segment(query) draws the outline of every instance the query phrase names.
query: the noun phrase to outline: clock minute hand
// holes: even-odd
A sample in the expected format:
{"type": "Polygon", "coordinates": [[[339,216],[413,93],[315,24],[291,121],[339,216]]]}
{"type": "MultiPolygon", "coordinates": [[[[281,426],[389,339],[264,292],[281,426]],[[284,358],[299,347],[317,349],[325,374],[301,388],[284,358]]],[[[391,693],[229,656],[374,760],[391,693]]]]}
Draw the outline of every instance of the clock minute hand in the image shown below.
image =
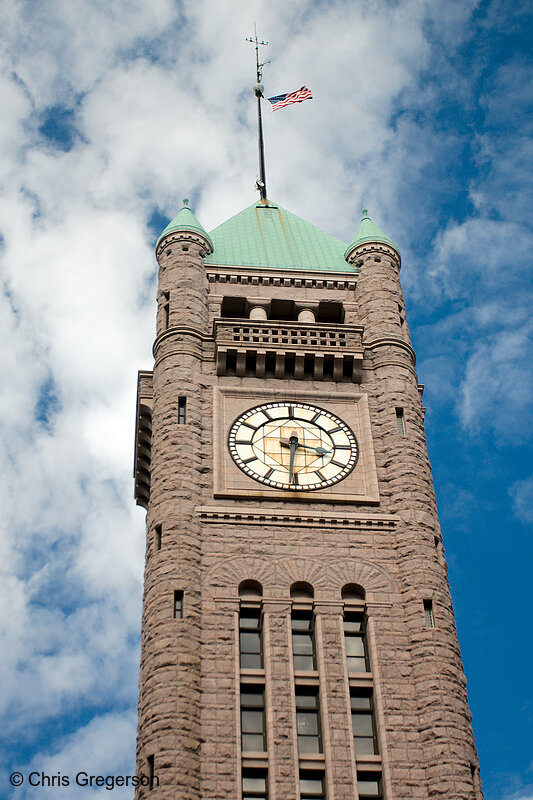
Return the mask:
{"type": "Polygon", "coordinates": [[[290,455],[289,480],[289,484],[292,484],[294,479],[294,461],[296,450],[298,446],[298,438],[296,435],[292,435],[289,439],[290,455]]]}
{"type": "MultiPolygon", "coordinates": [[[[329,453],[332,452],[321,447],[315,447],[302,444],[298,442],[297,446],[305,449],[309,449],[314,451],[321,455],[331,454],[329,453]]],[[[280,442],[282,446],[289,447],[290,445],[290,440],[284,438],[280,438],[280,442]]]]}

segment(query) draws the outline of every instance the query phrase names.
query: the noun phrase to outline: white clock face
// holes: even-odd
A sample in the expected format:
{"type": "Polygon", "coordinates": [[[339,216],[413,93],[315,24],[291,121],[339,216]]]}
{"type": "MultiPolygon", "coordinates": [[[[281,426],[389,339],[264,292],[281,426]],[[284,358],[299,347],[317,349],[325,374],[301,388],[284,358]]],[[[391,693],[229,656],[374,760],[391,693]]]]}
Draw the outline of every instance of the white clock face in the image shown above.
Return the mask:
{"type": "Polygon", "coordinates": [[[257,481],[278,489],[296,491],[308,491],[326,488],[344,479],[354,469],[358,456],[358,446],[355,436],[346,423],[330,412],[310,404],[291,402],[272,402],[255,407],[239,416],[230,429],[228,443],[231,456],[242,471],[257,481]]]}

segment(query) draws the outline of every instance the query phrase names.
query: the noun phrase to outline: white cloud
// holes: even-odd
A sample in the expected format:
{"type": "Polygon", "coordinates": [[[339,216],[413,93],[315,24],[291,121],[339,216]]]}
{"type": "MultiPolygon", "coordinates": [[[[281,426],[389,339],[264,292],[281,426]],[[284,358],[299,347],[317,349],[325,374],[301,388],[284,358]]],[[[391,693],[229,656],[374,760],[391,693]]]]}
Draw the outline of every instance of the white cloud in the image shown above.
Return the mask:
{"type": "MultiPolygon", "coordinates": [[[[136,730],[135,715],[132,711],[124,713],[111,713],[96,717],[73,734],[62,739],[55,746],[38,753],[27,766],[19,769],[26,777],[24,785],[19,789],[13,790],[12,796],[18,800],[29,800],[37,794],[41,797],[56,797],[58,793],[65,792],[73,799],[86,797],[89,792],[91,798],[108,798],[112,792],[105,786],[95,790],[81,784],[88,779],[84,775],[121,776],[136,774],[130,743],[134,739],[136,730]],[[68,787],[47,786],[43,774],[50,777],[55,776],[69,779],[68,787]],[[28,785],[30,773],[35,773],[32,782],[41,781],[38,787],[28,785]],[[77,783],[76,777],[80,772],[80,776],[77,783]]],[[[131,787],[114,787],[112,793],[113,798],[131,798],[133,791],[131,787]]]]}
{"type": "Polygon", "coordinates": [[[526,479],[517,482],[510,488],[510,493],[513,499],[513,509],[517,517],[525,523],[533,523],[533,475],[526,479]]]}

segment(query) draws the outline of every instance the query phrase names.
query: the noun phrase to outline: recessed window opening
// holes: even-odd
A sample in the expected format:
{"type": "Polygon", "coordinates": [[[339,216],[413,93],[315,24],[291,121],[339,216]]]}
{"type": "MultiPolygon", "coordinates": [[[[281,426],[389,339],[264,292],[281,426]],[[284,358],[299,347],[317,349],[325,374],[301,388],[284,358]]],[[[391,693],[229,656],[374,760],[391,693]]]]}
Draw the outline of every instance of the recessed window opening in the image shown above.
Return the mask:
{"type": "Polygon", "coordinates": [[[297,728],[298,748],[300,754],[321,753],[322,749],[319,715],[319,705],[318,692],[309,687],[296,689],[296,712],[297,728]]]}
{"type": "Polygon", "coordinates": [[[251,600],[261,598],[263,593],[262,585],[257,581],[250,579],[242,581],[239,585],[239,598],[251,600]]]}
{"type": "Polygon", "coordinates": [[[324,774],[321,772],[302,771],[300,774],[299,786],[300,790],[300,800],[325,800],[324,779],[324,774]]]}
{"type": "Polygon", "coordinates": [[[266,752],[265,710],[264,691],[263,687],[251,687],[244,685],[241,689],[240,700],[241,698],[241,728],[242,750],[248,752],[266,752]]]}
{"type": "Polygon", "coordinates": [[[346,613],[344,619],[344,633],[346,654],[348,673],[356,673],[369,671],[369,666],[366,648],[365,625],[364,615],[356,613],[346,613]]]}
{"type": "Polygon", "coordinates": [[[430,628],[435,628],[435,623],[433,607],[433,601],[430,599],[425,599],[423,602],[425,618],[426,626],[430,628]]]}
{"type": "Polygon", "coordinates": [[[318,311],[316,316],[317,322],[331,324],[342,324],[344,321],[344,308],[342,302],[328,301],[321,301],[319,304],[318,311]]]}
{"type": "Polygon", "coordinates": [[[226,318],[248,318],[248,311],[246,297],[235,297],[227,296],[223,298],[221,309],[221,317],[226,318]]]}
{"type": "Polygon", "coordinates": [[[290,597],[295,600],[312,600],[314,597],[314,590],[311,584],[301,581],[303,582],[296,582],[291,585],[290,592],[290,597]]]}
{"type": "Polygon", "coordinates": [[[154,786],[155,768],[155,759],[154,755],[147,756],[147,760],[148,778],[149,782],[148,786],[149,790],[153,790],[154,786]]]}
{"type": "Polygon", "coordinates": [[[267,772],[263,770],[259,770],[243,769],[242,776],[242,800],[267,800],[268,796],[267,776],[267,772]]]}
{"type": "Polygon", "coordinates": [[[236,351],[228,351],[226,357],[226,375],[236,375],[237,355],[236,351]]]}
{"type": "Polygon", "coordinates": [[[240,638],[240,665],[241,669],[262,669],[263,665],[263,655],[261,613],[259,608],[242,608],[240,614],[239,620],[240,638]]]}
{"type": "Polygon", "coordinates": [[[328,355],[324,357],[323,368],[323,372],[324,378],[332,378],[333,376],[334,363],[334,359],[332,355],[328,355]]]}
{"type": "Polygon", "coordinates": [[[254,376],[256,371],[256,353],[247,353],[245,360],[245,371],[248,376],[254,376]]]}
{"type": "Polygon", "coordinates": [[[364,588],[357,584],[351,583],[344,586],[341,591],[341,598],[345,601],[364,602],[365,598],[365,592],[364,588]]]}
{"type": "Polygon", "coordinates": [[[156,525],[155,528],[155,542],[156,550],[161,550],[162,536],[162,525],[156,525]]]}
{"type": "Polygon", "coordinates": [[[163,294],[163,325],[164,329],[168,329],[169,325],[170,305],[170,292],[166,290],[163,294]]]}
{"type": "Polygon", "coordinates": [[[396,408],[396,416],[398,433],[402,436],[405,436],[406,432],[405,425],[404,411],[403,408],[396,408]]]}
{"type": "Polygon", "coordinates": [[[174,590],[174,619],[183,619],[183,604],[184,592],[181,590],[174,590]]]}
{"type": "Polygon", "coordinates": [[[292,630],[292,642],[294,667],[295,671],[311,671],[316,669],[316,661],[314,635],[314,618],[312,612],[293,612],[291,620],[292,630]]]}
{"type": "Polygon", "coordinates": [[[181,395],[178,399],[178,424],[186,424],[186,397],[181,395]]]}
{"type": "Polygon", "coordinates": [[[265,360],[265,377],[273,377],[275,374],[276,360],[276,356],[275,352],[267,352],[265,360]]]}
{"type": "Polygon", "coordinates": [[[293,321],[297,320],[297,314],[294,302],[293,300],[289,300],[273,299],[270,308],[269,319],[281,321],[293,321]]]}
{"type": "Polygon", "coordinates": [[[358,755],[379,754],[372,693],[353,689],[350,696],[351,704],[352,725],[353,731],[355,754],[358,755]]]}

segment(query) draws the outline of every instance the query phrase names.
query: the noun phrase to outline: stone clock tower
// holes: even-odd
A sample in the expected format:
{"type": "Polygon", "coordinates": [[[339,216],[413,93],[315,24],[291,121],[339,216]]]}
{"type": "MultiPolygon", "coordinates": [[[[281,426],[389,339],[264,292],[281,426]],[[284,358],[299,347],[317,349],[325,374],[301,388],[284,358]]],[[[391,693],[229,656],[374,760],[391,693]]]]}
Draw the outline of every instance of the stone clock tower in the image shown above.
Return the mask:
{"type": "Polygon", "coordinates": [[[156,246],[159,274],[154,370],[139,374],[135,463],[136,500],[147,509],[147,540],[140,685],[137,771],[145,777],[136,800],[370,800],[481,800],[482,792],[424,432],[422,404],[399,279],[400,252],[365,213],[348,246],[267,199],[261,200],[207,234],[186,204],[160,236],[156,246]]]}

